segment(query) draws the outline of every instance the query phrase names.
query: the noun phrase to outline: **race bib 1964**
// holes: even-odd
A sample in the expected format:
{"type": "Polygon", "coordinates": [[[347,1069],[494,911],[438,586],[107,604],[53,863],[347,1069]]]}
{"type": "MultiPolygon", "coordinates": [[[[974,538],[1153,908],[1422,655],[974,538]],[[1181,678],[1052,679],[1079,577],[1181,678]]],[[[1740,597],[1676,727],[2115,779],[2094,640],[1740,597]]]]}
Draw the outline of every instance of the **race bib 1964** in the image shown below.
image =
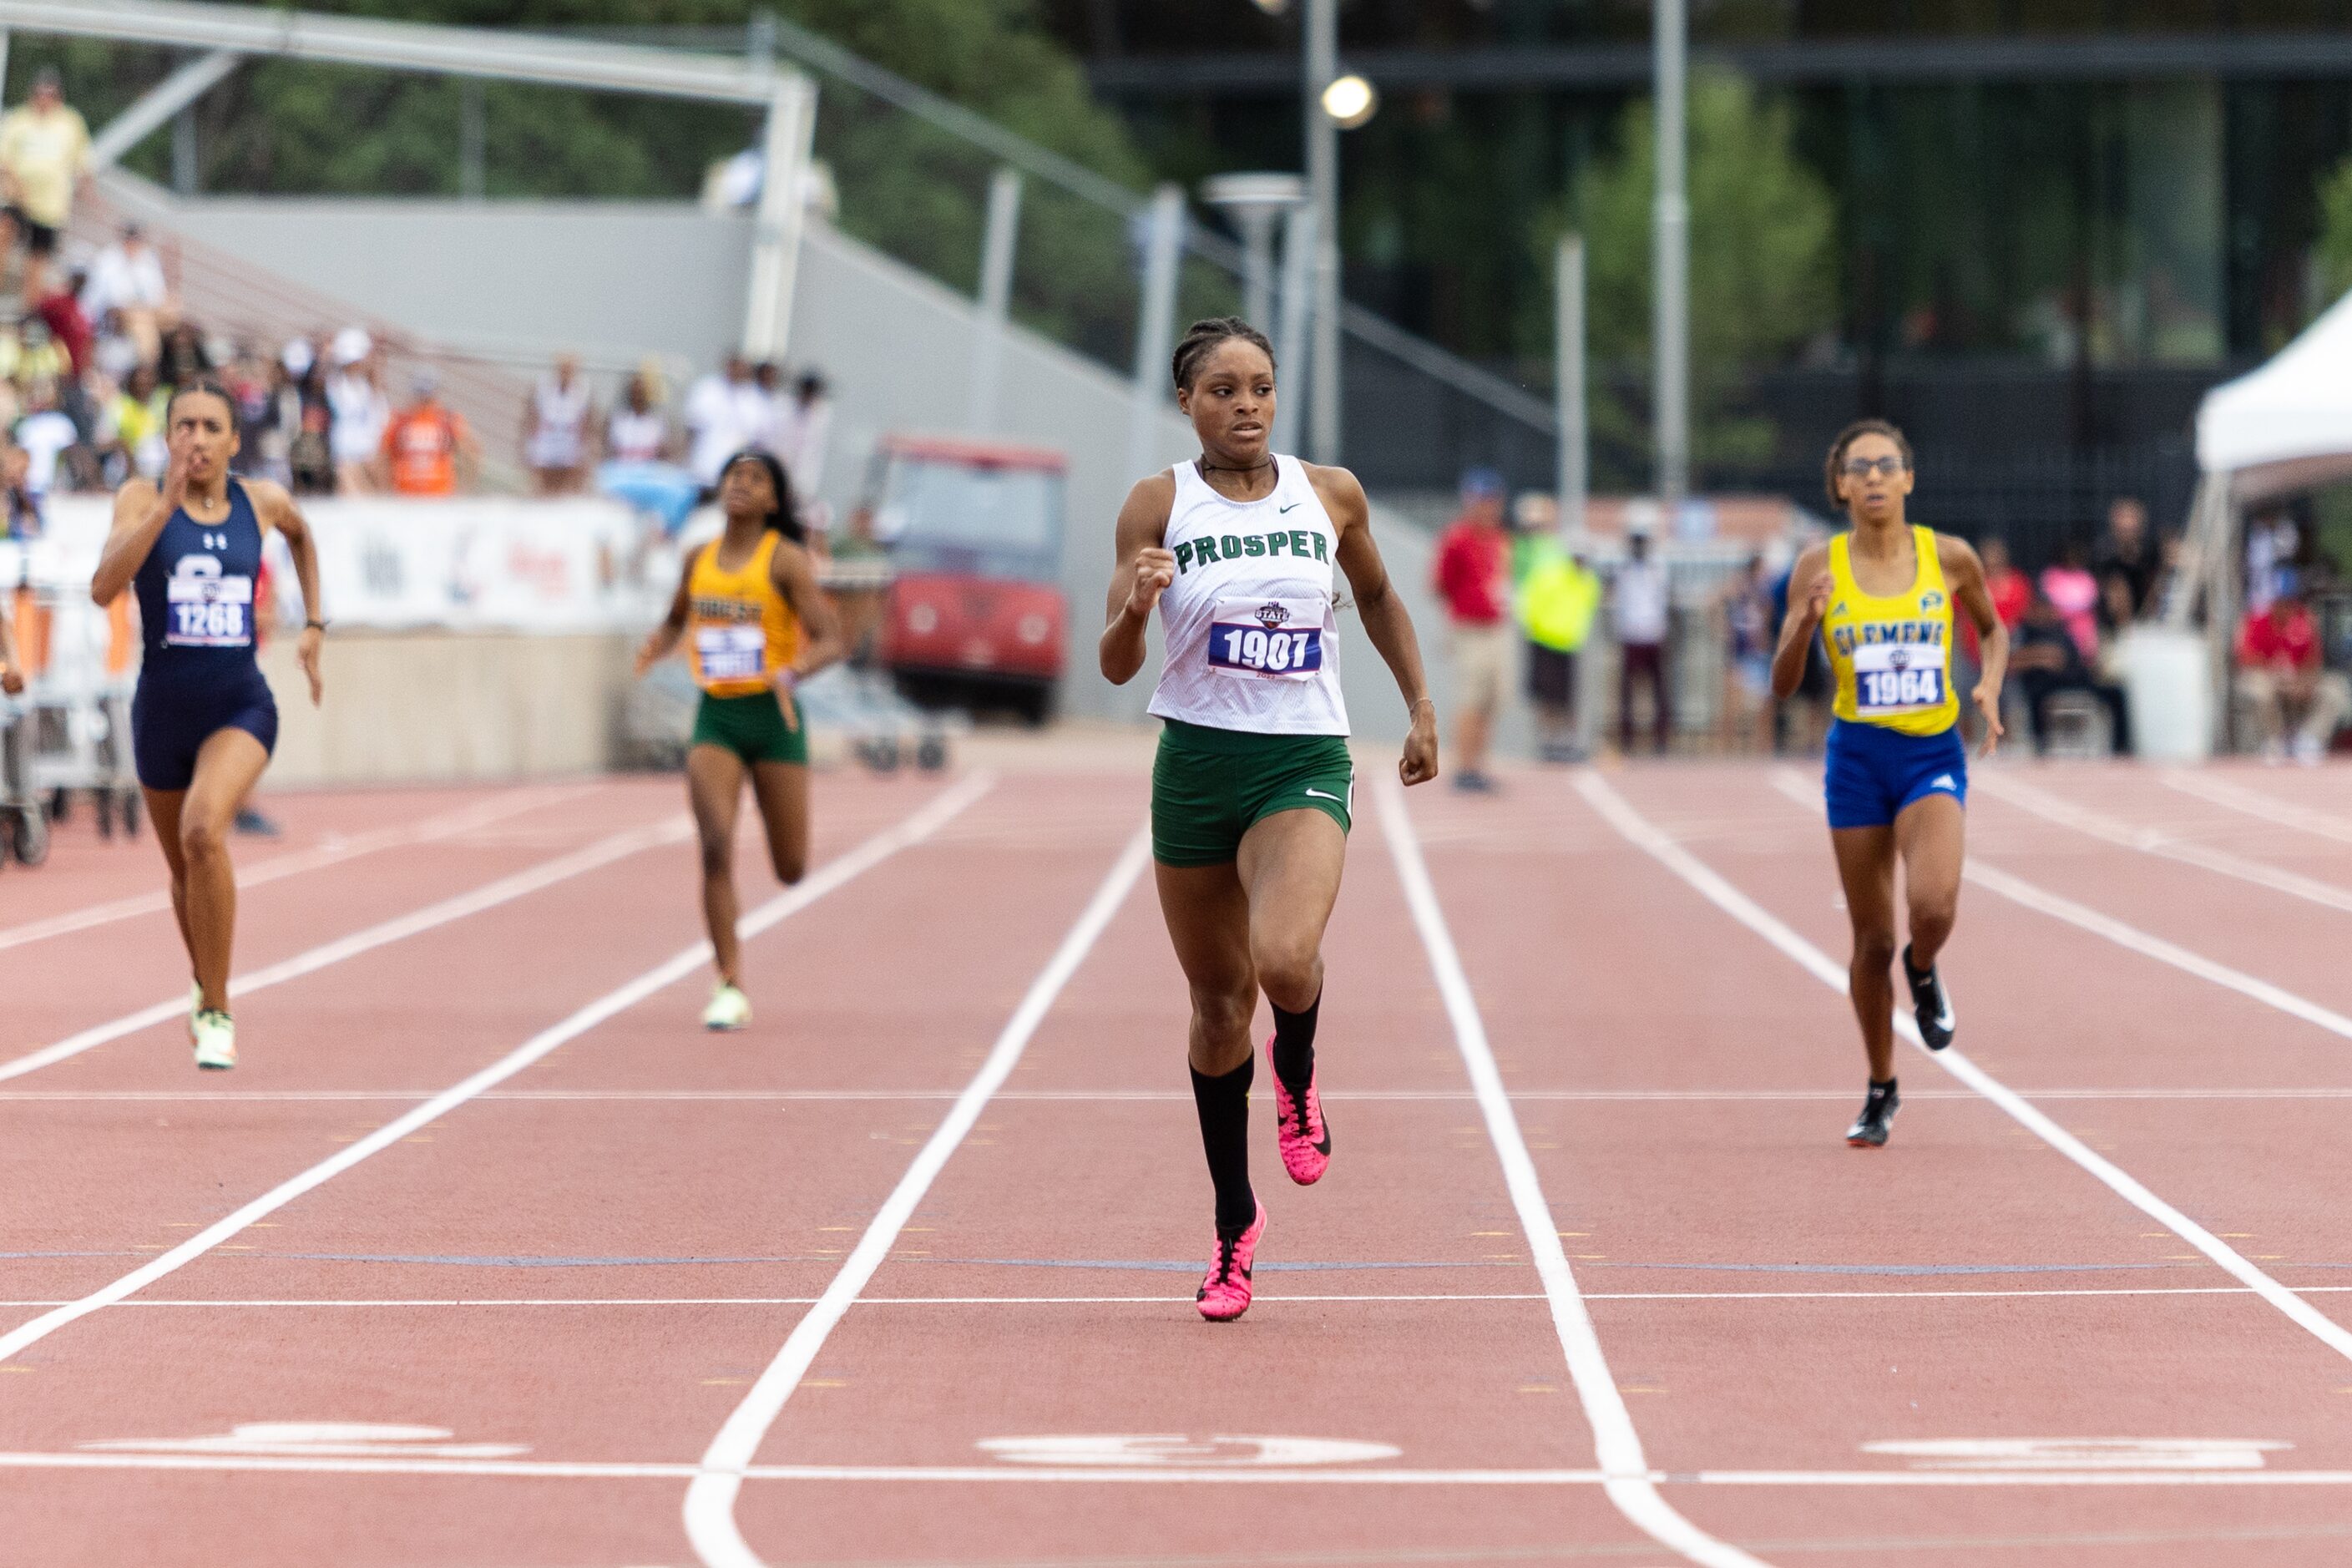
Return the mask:
{"type": "Polygon", "coordinates": [[[1946,649],[1940,644],[1884,643],[1857,647],[1853,655],[1858,713],[1866,716],[1936,707],[1945,700],[1946,649]]]}
{"type": "Polygon", "coordinates": [[[252,637],[253,582],[249,576],[211,574],[185,570],[175,574],[166,581],[167,619],[163,640],[167,646],[229,647],[249,647],[252,637]]]}
{"type": "Polygon", "coordinates": [[[1323,656],[1323,605],[1319,600],[1234,598],[1218,601],[1209,636],[1209,663],[1218,671],[1231,676],[1264,679],[1302,679],[1321,670],[1323,656]]]}
{"type": "Polygon", "coordinates": [[[706,681],[765,679],[766,635],[763,626],[750,624],[732,626],[703,626],[696,630],[696,647],[698,661],[706,681]]]}

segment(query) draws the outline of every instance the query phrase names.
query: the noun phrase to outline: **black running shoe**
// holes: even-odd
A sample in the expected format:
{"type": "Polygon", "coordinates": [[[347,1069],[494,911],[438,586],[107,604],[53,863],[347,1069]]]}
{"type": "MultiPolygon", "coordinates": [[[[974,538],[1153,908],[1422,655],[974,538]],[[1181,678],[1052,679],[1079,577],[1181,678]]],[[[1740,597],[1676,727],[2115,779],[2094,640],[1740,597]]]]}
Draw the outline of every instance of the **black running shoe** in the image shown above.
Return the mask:
{"type": "Polygon", "coordinates": [[[1895,1080],[1890,1079],[1884,1085],[1874,1082],[1870,1085],[1863,1110],[1846,1134],[1847,1142],[1853,1147],[1881,1148],[1887,1142],[1891,1123],[1900,1105],[1895,1080]]]}
{"type": "Polygon", "coordinates": [[[1949,1046],[1955,1036],[1957,1019],[1948,996],[1934,967],[1922,973],[1912,966],[1910,946],[1906,943],[1902,954],[1902,966],[1914,1001],[1916,1022],[1924,1044],[1932,1051],[1939,1051],[1949,1046]]]}

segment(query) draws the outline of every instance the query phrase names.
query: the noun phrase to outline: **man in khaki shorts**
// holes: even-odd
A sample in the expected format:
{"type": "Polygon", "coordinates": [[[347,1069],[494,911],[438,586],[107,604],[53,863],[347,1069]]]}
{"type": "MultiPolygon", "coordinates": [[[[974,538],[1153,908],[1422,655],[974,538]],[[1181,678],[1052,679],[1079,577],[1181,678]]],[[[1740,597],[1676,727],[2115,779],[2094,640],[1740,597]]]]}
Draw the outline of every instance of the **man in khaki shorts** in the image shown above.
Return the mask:
{"type": "Polygon", "coordinates": [[[1510,640],[1510,542],[1503,528],[1504,484],[1498,472],[1482,468],[1467,472],[1462,484],[1463,510],[1441,538],[1434,561],[1435,587],[1448,612],[1453,677],[1452,700],[1457,717],[1455,788],[1472,792],[1490,792],[1496,785],[1486,769],[1494,717],[1506,686],[1510,640]]]}

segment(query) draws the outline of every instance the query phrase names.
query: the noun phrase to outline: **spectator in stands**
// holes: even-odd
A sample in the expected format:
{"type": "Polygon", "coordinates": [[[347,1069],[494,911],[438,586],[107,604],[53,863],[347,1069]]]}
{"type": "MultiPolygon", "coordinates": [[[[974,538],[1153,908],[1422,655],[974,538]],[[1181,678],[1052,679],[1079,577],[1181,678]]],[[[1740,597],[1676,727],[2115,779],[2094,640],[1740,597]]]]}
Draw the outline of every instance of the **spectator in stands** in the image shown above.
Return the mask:
{"type": "Polygon", "coordinates": [[[626,462],[661,462],[670,458],[673,434],[662,407],[658,377],[650,368],[642,367],[631,375],[619,405],[614,408],[607,424],[604,448],[609,460],[626,462]]]}
{"type": "Polygon", "coordinates": [[[213,356],[194,324],[183,320],[165,333],[156,363],[164,384],[174,386],[188,384],[211,374],[214,368],[213,356]]]}
{"type": "Polygon", "coordinates": [[[163,334],[177,323],[177,309],[167,282],[162,258],[136,222],[124,224],[116,241],[99,252],[91,263],[81,293],[82,308],[94,321],[114,311],[122,332],[132,341],[142,360],[152,361],[160,353],[163,334]]]}
{"type": "Polygon", "coordinates": [[[2042,571],[2038,584],[2042,594],[2049,599],[2073,637],[2085,665],[2096,658],[2098,645],[2097,618],[2098,591],[2096,580],[2085,565],[2084,549],[2072,540],[2061,547],[2059,560],[2042,571]]]}
{"type": "Polygon", "coordinates": [[[28,465],[23,485],[34,498],[44,498],[54,489],[68,489],[92,482],[85,473],[88,453],[76,451],[81,445],[81,434],[58,405],[58,389],[52,381],[31,383],[25,394],[26,413],[16,420],[12,433],[15,444],[28,455],[28,465]]]}
{"type": "Polygon", "coordinates": [[[1503,692],[1508,658],[1507,616],[1510,607],[1510,544],[1503,528],[1503,479],[1494,469],[1478,468],[1465,474],[1461,486],[1462,510],[1439,539],[1434,562],[1434,585],[1448,612],[1453,677],[1452,700],[1456,721],[1454,781],[1457,790],[1488,792],[1496,786],[1486,769],[1493,721],[1503,692]]]}
{"type": "Polygon", "coordinates": [[[55,343],[45,322],[37,317],[27,317],[0,343],[0,362],[5,362],[8,377],[22,390],[37,381],[49,383],[54,389],[71,380],[71,363],[62,347],[55,343]]]}
{"type": "Polygon", "coordinates": [[[1517,519],[1524,548],[1514,556],[1524,564],[1516,583],[1517,608],[1526,644],[1526,689],[1536,711],[1539,758],[1548,763],[1573,763],[1584,758],[1579,726],[1580,656],[1587,641],[1604,589],[1584,557],[1580,540],[1574,550],[1557,531],[1558,506],[1549,496],[1524,498],[1517,519]],[[1539,508],[1527,508],[1529,500],[1544,502],[1539,508]]]}
{"type": "Polygon", "coordinates": [[[95,333],[79,298],[85,273],[78,265],[67,273],[64,285],[32,305],[33,312],[45,324],[68,357],[71,372],[77,378],[91,369],[95,333]]]}
{"type": "Polygon", "coordinates": [[[297,494],[332,495],[336,485],[331,437],[332,408],[326,396],[324,370],[316,346],[307,340],[296,339],[285,345],[280,363],[285,374],[278,395],[278,424],[285,441],[289,483],[297,494]]]}
{"type": "Polygon", "coordinates": [[[2127,600],[2112,604],[2103,591],[2101,604],[2108,617],[2127,603],[2131,613],[2126,622],[2110,621],[2110,626],[2133,622],[2147,615],[2160,570],[2158,545],[2148,534],[2147,507],[2136,498],[2121,497],[2110,503],[2105,531],[2095,552],[2093,571],[2103,585],[2110,579],[2120,579],[2126,587],[2127,600]]]}
{"type": "Polygon", "coordinates": [[[119,312],[109,310],[95,319],[96,333],[91,351],[92,363],[97,371],[118,383],[127,377],[131,370],[143,362],[137,346],[123,325],[119,312]]]}
{"type": "Polygon", "coordinates": [[[1770,581],[1762,554],[1751,554],[1742,573],[1725,589],[1720,605],[1726,641],[1725,688],[1718,728],[1718,743],[1725,752],[1746,749],[1769,752],[1771,744],[1772,706],[1769,669],[1778,637],[1770,581]]]}
{"type": "Polygon", "coordinates": [[[469,484],[478,459],[478,447],[464,418],[440,402],[436,377],[422,371],[412,379],[412,402],[393,419],[383,437],[383,454],[389,467],[392,489],[400,496],[445,497],[457,494],[462,479],[469,484]]]}
{"type": "Polygon", "coordinates": [[[240,438],[238,453],[230,460],[233,472],[244,477],[275,477],[267,472],[266,436],[273,405],[273,383],[251,340],[238,340],[220,378],[225,388],[229,393],[240,438]]]}
{"type": "Polygon", "coordinates": [[[1634,731],[1634,691],[1637,681],[1648,684],[1653,706],[1652,730],[1654,752],[1663,756],[1670,748],[1673,710],[1664,658],[1671,620],[1670,578],[1664,566],[1652,558],[1650,530],[1637,525],[1629,535],[1627,560],[1619,566],[1611,582],[1614,628],[1620,645],[1619,735],[1621,752],[1632,755],[1634,731]]]}
{"type": "Polygon", "coordinates": [[[825,376],[814,369],[805,369],[795,378],[781,415],[779,457],[786,466],[797,497],[814,498],[820,493],[830,436],[833,406],[825,376]]]}
{"type": "Polygon", "coordinates": [[[64,101],[58,74],[53,67],[37,72],[29,101],[0,117],[0,190],[26,247],[23,296],[30,301],[47,297],[47,273],[89,167],[89,137],[82,115],[64,101]]]}
{"type": "MultiPolygon", "coordinates": [[[[1989,596],[2001,623],[2013,634],[2021,624],[2032,597],[2032,584],[2026,574],[2014,566],[2006,539],[1999,534],[1985,537],[1979,547],[1989,596]]],[[[1960,616],[1962,626],[1972,628],[1973,622],[1960,616]]]]}
{"type": "Polygon", "coordinates": [[[112,481],[118,484],[134,475],[160,481],[170,463],[165,418],[171,392],[163,386],[153,365],[140,365],[100,413],[98,450],[112,481]]]}
{"type": "Polygon", "coordinates": [[[730,354],[721,372],[701,377],[688,392],[683,415],[690,441],[687,467],[706,490],[711,489],[727,458],[750,444],[759,426],[752,403],[760,395],[749,363],[741,354],[730,354]]]}
{"type": "MultiPolygon", "coordinates": [[[[30,457],[24,449],[10,443],[0,443],[0,540],[24,541],[37,538],[45,530],[45,515],[41,499],[28,488],[30,457]]],[[[0,618],[5,618],[5,605],[0,605],[0,618]]]]}
{"type": "Polygon", "coordinates": [[[593,459],[593,446],[597,421],[593,398],[575,353],[559,355],[549,374],[541,376],[527,396],[521,428],[521,457],[541,496],[572,495],[583,491],[593,459]]]}
{"type": "Polygon", "coordinates": [[[2105,706],[2110,717],[2110,749],[2116,755],[2126,754],[2130,747],[2127,704],[2121,686],[2095,678],[2092,666],[2063,614],[2045,591],[2036,591],[2012,643],[2010,668],[2027,700],[2032,740],[2037,754],[2047,752],[2051,699],[2062,691],[2075,690],[2091,694],[2105,706]]]}
{"type": "Polygon", "coordinates": [[[392,417],[389,401],[383,390],[374,343],[365,330],[352,325],[339,331],[329,345],[335,370],[325,379],[324,391],[331,415],[331,440],[338,494],[366,494],[381,489],[381,459],[385,432],[392,417]]]}
{"type": "Polygon", "coordinates": [[[2289,726],[2293,726],[2293,756],[2308,765],[2323,759],[2337,730],[2352,713],[2352,685],[2342,673],[2326,668],[2320,638],[2297,580],[2291,574],[2280,578],[2277,592],[2266,608],[2248,611],[2238,637],[2235,691],[2250,710],[2255,741],[2266,757],[2282,755],[2289,726]]]}

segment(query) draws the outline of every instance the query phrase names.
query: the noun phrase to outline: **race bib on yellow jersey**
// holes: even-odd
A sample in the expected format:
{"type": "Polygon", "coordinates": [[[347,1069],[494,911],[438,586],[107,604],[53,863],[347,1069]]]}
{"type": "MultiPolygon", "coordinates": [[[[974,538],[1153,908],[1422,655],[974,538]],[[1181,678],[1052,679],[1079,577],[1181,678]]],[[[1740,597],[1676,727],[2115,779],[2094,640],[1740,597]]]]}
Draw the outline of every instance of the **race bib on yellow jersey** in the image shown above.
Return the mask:
{"type": "Polygon", "coordinates": [[[768,677],[766,628],[755,622],[725,626],[703,626],[697,628],[695,643],[697,658],[705,680],[711,681],[762,680],[768,677]]]}
{"type": "Polygon", "coordinates": [[[1857,713],[1864,719],[1940,706],[1946,698],[1946,647],[1940,643],[1875,643],[1856,647],[1852,653],[1857,713]]]}

